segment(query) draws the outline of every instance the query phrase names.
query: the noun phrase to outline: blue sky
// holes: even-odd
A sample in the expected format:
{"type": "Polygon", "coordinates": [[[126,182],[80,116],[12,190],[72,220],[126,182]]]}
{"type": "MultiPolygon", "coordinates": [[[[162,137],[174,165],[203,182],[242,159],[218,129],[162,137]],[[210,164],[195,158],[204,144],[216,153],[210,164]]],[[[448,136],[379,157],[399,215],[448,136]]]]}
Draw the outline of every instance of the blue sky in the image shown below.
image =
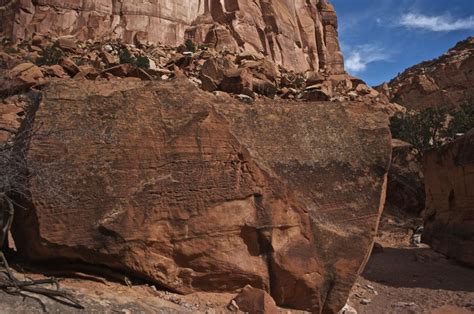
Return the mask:
{"type": "Polygon", "coordinates": [[[422,61],[433,59],[445,52],[459,41],[474,35],[474,0],[329,0],[335,6],[339,20],[339,35],[343,52],[346,60],[346,70],[350,73],[363,79],[370,85],[376,85],[389,80],[405,69],[422,61]]]}

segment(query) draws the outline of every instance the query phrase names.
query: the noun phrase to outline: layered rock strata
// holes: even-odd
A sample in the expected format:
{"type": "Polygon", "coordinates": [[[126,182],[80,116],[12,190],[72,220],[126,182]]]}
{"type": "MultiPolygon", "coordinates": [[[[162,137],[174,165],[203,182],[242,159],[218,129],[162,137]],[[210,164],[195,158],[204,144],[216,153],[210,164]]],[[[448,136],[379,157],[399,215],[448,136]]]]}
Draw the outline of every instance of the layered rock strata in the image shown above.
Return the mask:
{"type": "Polygon", "coordinates": [[[32,138],[27,155],[32,172],[31,197],[27,211],[18,211],[14,227],[14,236],[19,252],[35,260],[61,259],[108,266],[157,283],[169,289],[183,293],[195,291],[234,291],[248,284],[269,292],[279,305],[316,312],[338,312],[345,303],[350,289],[369,256],[385,197],[386,178],[391,152],[387,115],[364,103],[334,103],[259,101],[251,105],[238,102],[227,96],[216,96],[199,90],[182,77],[170,82],[145,82],[127,79],[107,82],[66,80],[53,82],[44,90],[42,102],[36,110],[33,128],[41,126],[42,133],[32,138]]]}
{"type": "Polygon", "coordinates": [[[425,216],[425,226],[423,236],[423,241],[428,243],[436,250],[470,266],[474,266],[474,130],[471,130],[462,138],[437,150],[432,151],[426,154],[424,161],[426,194],[427,200],[425,216]]]}
{"type": "Polygon", "coordinates": [[[175,46],[182,44],[187,37],[198,43],[203,43],[220,50],[256,52],[266,56],[288,69],[300,72],[308,70],[323,71],[332,74],[344,73],[343,58],[340,50],[337,33],[337,18],[333,7],[325,0],[262,0],[258,1],[244,0],[154,0],[149,1],[137,0],[84,0],[76,1],[40,0],[1,0],[0,5],[0,30],[3,35],[10,36],[17,40],[30,38],[34,34],[48,34],[52,36],[72,35],[79,40],[111,38],[121,39],[128,43],[159,42],[175,46]]]}

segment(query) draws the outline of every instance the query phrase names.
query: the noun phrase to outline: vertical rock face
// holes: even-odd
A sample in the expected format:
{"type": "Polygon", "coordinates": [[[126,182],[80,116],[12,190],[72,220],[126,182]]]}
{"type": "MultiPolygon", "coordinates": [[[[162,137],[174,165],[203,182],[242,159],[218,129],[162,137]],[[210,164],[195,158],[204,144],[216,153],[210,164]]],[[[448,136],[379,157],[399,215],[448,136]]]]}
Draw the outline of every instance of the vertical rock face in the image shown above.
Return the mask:
{"type": "Polygon", "coordinates": [[[386,175],[391,153],[390,134],[386,115],[363,103],[319,103],[257,102],[250,106],[225,96],[219,97],[200,91],[184,79],[166,83],[127,81],[104,82],[72,81],[53,83],[44,91],[43,101],[36,113],[33,128],[40,125],[45,135],[33,137],[29,147],[28,161],[35,174],[31,182],[32,200],[27,211],[19,211],[14,228],[15,241],[19,251],[34,259],[44,260],[61,258],[108,266],[145,278],[173,290],[184,293],[195,291],[233,291],[248,284],[269,292],[279,305],[316,312],[337,312],[345,303],[349,292],[370,251],[385,198],[386,175]]]}
{"type": "Polygon", "coordinates": [[[401,210],[415,214],[419,214],[425,207],[425,190],[423,180],[423,176],[422,165],[414,154],[412,145],[397,139],[392,139],[392,161],[388,176],[387,195],[387,203],[401,210]]]}
{"type": "Polygon", "coordinates": [[[337,18],[333,7],[324,0],[177,0],[73,0],[64,1],[54,0],[1,0],[0,5],[0,32],[17,40],[30,37],[33,33],[57,35],[73,35],[80,40],[103,38],[119,38],[127,42],[138,40],[145,40],[173,45],[182,44],[187,37],[198,43],[206,43],[220,50],[247,51],[261,53],[287,68],[299,72],[308,70],[325,71],[331,74],[344,73],[343,59],[340,49],[337,34],[337,18]]]}
{"type": "Polygon", "coordinates": [[[425,227],[423,235],[423,241],[428,243],[436,250],[466,264],[474,266],[474,130],[471,130],[462,138],[437,150],[432,151],[426,154],[424,162],[427,205],[425,216],[425,227]]]}

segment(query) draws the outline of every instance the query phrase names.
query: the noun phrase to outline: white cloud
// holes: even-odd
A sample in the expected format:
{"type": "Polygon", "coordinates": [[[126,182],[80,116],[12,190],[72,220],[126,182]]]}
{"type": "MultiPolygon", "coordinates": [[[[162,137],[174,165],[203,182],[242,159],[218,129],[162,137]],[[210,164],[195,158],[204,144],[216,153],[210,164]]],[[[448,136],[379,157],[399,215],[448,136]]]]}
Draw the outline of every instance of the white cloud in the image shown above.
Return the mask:
{"type": "Polygon", "coordinates": [[[470,30],[474,29],[474,16],[470,16],[466,18],[455,19],[449,15],[433,16],[427,16],[422,14],[414,13],[407,13],[402,16],[399,22],[400,25],[411,28],[415,28],[438,32],[454,31],[459,30],[470,30]]]}
{"type": "Polygon", "coordinates": [[[345,66],[348,71],[354,73],[362,72],[366,70],[369,64],[378,61],[389,60],[390,56],[384,49],[376,45],[367,44],[354,47],[346,50],[347,57],[345,62],[345,66]]]}

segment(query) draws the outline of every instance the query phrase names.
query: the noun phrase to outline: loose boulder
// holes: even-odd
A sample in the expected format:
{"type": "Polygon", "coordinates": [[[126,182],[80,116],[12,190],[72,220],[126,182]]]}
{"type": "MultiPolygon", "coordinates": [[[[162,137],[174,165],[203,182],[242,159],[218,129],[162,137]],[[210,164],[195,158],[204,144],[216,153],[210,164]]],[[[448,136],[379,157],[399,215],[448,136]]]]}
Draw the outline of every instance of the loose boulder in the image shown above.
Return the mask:
{"type": "Polygon", "coordinates": [[[32,172],[30,201],[17,200],[30,210],[18,211],[13,230],[16,244],[20,253],[34,260],[61,259],[105,266],[129,273],[181,293],[197,291],[236,291],[248,285],[268,292],[278,305],[315,312],[337,312],[343,307],[353,284],[368,259],[384,203],[386,182],[391,150],[387,115],[372,105],[361,103],[329,103],[258,100],[251,105],[239,102],[224,94],[215,95],[198,90],[185,77],[165,82],[148,82],[136,80],[95,81],[73,80],[53,82],[43,90],[43,99],[36,111],[33,125],[23,125],[34,129],[41,124],[42,134],[31,139],[26,156],[32,172]]]}
{"type": "Polygon", "coordinates": [[[250,286],[246,286],[233,300],[238,307],[239,310],[245,312],[249,313],[262,314],[278,314],[278,309],[275,302],[269,294],[265,291],[260,289],[256,289],[250,286]]]}

